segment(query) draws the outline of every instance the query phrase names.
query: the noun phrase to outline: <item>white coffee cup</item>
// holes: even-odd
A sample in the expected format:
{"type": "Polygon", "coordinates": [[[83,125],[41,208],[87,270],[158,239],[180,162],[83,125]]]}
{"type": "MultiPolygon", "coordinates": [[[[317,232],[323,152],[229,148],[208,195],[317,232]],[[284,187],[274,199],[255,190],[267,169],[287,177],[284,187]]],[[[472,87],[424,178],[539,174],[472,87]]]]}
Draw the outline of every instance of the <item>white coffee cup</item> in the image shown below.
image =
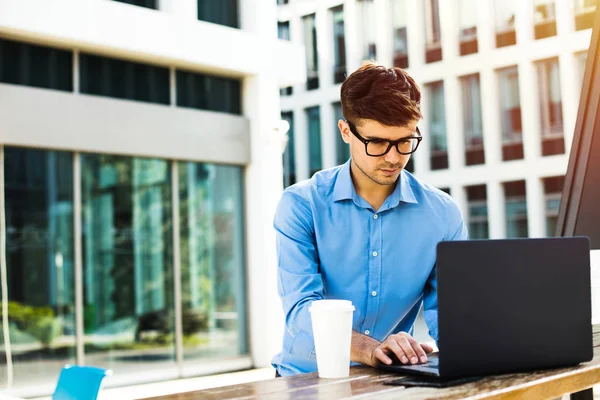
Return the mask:
{"type": "Polygon", "coordinates": [[[349,376],[352,329],[352,319],[355,308],[351,301],[343,300],[318,300],[312,302],[310,309],[316,353],[319,378],[341,378],[349,376]]]}

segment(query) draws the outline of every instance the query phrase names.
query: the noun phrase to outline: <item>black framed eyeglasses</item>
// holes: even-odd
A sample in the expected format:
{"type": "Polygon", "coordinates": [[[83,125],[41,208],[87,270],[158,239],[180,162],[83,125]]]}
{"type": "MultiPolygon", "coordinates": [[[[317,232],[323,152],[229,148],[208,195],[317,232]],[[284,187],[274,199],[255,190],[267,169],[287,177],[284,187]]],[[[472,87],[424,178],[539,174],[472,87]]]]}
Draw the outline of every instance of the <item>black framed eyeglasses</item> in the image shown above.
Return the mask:
{"type": "Polygon", "coordinates": [[[345,121],[348,123],[350,130],[361,142],[365,144],[365,151],[368,156],[377,157],[383,156],[389,152],[391,148],[395,146],[398,152],[403,155],[408,155],[414,153],[417,149],[422,139],[420,131],[418,127],[416,129],[418,136],[405,137],[395,141],[380,139],[365,139],[358,133],[355,126],[350,121],[345,121]]]}

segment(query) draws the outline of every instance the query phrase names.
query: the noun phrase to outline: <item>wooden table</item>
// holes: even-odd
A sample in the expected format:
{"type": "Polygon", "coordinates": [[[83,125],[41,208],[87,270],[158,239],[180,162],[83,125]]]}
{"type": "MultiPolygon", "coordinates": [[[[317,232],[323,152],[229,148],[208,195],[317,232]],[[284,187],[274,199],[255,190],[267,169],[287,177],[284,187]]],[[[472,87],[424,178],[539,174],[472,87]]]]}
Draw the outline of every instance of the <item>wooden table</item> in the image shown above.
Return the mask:
{"type": "Polygon", "coordinates": [[[594,360],[575,367],[541,371],[537,372],[492,376],[476,382],[444,389],[422,388],[408,388],[384,385],[386,381],[398,379],[399,375],[384,372],[368,367],[352,367],[349,379],[319,379],[316,373],[273,379],[251,383],[153,398],[167,400],[219,399],[341,399],[375,398],[379,400],[388,399],[516,399],[556,399],[565,394],[574,393],[571,398],[581,400],[592,399],[592,390],[587,390],[600,382],[600,325],[594,325],[594,360]]]}

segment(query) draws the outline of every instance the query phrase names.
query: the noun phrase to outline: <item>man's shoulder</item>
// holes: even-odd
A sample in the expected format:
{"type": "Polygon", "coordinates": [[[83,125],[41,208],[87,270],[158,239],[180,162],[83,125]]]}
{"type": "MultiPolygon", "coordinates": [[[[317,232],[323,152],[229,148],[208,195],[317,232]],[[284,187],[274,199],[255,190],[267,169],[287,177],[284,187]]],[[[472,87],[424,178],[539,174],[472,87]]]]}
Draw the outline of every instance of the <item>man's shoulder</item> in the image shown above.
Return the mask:
{"type": "Polygon", "coordinates": [[[410,185],[412,190],[420,204],[443,207],[459,208],[458,207],[454,199],[447,193],[427,183],[416,177],[408,171],[403,171],[406,175],[406,182],[410,185]]]}
{"type": "Polygon", "coordinates": [[[311,178],[295,183],[284,190],[284,194],[291,195],[305,201],[311,202],[320,199],[322,200],[330,196],[334,188],[339,172],[343,166],[337,166],[332,168],[326,169],[315,173],[311,178]]]}

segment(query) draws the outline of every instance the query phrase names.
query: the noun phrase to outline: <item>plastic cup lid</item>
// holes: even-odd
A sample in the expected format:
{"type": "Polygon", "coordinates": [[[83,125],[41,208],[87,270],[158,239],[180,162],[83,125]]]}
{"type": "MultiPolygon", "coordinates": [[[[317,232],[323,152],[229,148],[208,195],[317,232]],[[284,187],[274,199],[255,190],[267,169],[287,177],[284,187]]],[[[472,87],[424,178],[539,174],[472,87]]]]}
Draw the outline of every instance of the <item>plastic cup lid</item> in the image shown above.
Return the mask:
{"type": "Polygon", "coordinates": [[[317,300],[313,301],[309,310],[310,311],[316,310],[335,311],[354,311],[355,307],[353,306],[351,301],[347,300],[332,300],[326,299],[328,300],[317,300]]]}

